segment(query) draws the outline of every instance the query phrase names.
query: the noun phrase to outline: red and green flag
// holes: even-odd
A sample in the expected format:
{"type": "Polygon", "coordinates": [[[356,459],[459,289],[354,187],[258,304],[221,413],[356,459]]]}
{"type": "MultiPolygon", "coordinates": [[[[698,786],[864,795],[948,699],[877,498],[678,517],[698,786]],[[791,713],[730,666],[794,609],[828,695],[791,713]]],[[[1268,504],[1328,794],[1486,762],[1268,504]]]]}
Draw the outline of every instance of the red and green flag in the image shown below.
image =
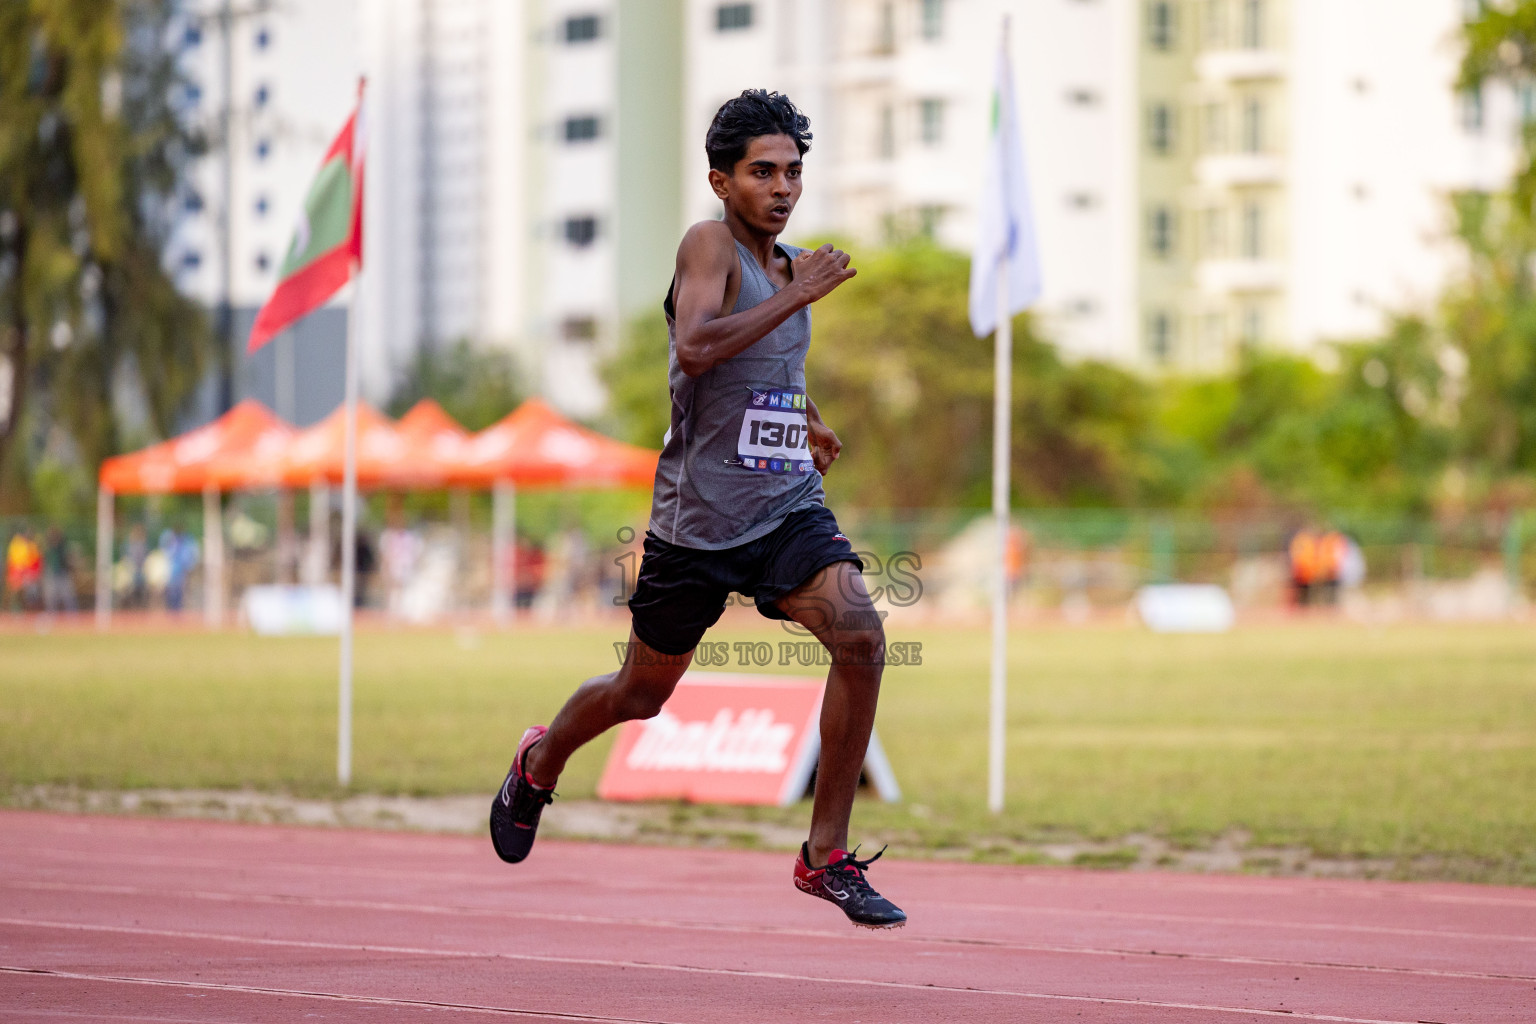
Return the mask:
{"type": "Polygon", "coordinates": [[[359,104],[327,151],[304,202],[303,214],[279,270],[279,283],[257,315],[248,344],[248,352],[254,352],[285,328],[322,305],[352,277],[354,266],[362,262],[363,141],[360,94],[359,104]]]}

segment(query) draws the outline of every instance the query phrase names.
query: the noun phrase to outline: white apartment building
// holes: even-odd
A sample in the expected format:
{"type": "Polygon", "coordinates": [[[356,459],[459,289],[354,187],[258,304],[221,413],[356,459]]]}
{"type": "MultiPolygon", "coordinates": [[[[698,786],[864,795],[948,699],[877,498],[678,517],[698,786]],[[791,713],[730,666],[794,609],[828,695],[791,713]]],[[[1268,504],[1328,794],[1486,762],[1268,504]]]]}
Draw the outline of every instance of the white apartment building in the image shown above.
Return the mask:
{"type": "MultiPolygon", "coordinates": [[[[790,242],[837,236],[864,250],[914,232],[967,252],[974,230],[998,38],[1005,14],[1033,189],[1045,289],[1038,309],[1045,330],[1068,354],[1196,370],[1227,365],[1244,343],[1301,350],[1378,331],[1388,313],[1427,304],[1456,266],[1446,202],[1452,192],[1500,188],[1513,167],[1517,104],[1506,94],[1459,98],[1452,93],[1465,0],[561,0],[308,0],[240,7],[230,39],[230,275],[239,331],[269,291],[314,167],[354,100],[358,70],[368,72],[368,233],[361,315],[366,393],[381,399],[415,351],[464,339],[513,348],[535,387],[575,414],[598,413],[605,399],[596,371],[632,318],[661,302],[682,230],[719,212],[707,182],[702,138],[716,108],[746,87],[785,91],[810,116],[815,136],[790,242]]],[[[191,293],[215,302],[221,289],[223,164],[209,158],[168,258],[191,293]]],[[[225,56],[216,16],[223,0],[195,0],[183,51],[198,91],[188,99],[212,119],[221,107],[225,56]]],[[[324,337],[297,347],[299,405],[323,403],[344,324],[339,313],[299,328],[324,337]]],[[[276,376],[276,353],[248,362],[257,385],[276,376]]]]}
{"type": "Polygon", "coordinates": [[[995,67],[1003,18],[1011,19],[1010,46],[1036,204],[1037,226],[1045,272],[1040,310],[1051,336],[1072,353],[1122,359],[1134,358],[1134,59],[1134,7],[1125,0],[761,0],[752,4],[689,0],[685,211],[690,221],[718,215],[718,205],[703,178],[702,134],[718,105],[747,86],[785,91],[810,117],[815,138],[807,160],[805,196],[790,228],[795,241],[833,234],[867,249],[918,232],[959,251],[969,251],[988,132],[995,67]]]}
{"type": "Polygon", "coordinates": [[[1144,362],[1210,369],[1228,364],[1242,345],[1269,345],[1306,353],[1329,341],[1367,337],[1379,331],[1390,313],[1426,308],[1458,265],[1449,201],[1456,192],[1495,190],[1507,184],[1514,165],[1518,113],[1508,93],[1458,97],[1453,91],[1460,51],[1458,32],[1470,5],[1461,0],[1169,0],[1145,4],[1140,35],[1141,140],[1138,202],[1142,221],[1138,284],[1144,362]]]}

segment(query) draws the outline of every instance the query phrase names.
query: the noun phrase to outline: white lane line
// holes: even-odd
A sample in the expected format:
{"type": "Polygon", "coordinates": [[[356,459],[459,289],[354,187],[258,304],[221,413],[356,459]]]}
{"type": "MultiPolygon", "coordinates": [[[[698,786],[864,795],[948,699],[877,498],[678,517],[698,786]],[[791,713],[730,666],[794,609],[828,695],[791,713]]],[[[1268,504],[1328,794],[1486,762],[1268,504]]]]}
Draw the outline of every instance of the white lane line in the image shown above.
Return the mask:
{"type": "MultiPolygon", "coordinates": [[[[159,899],[180,898],[211,902],[359,910],[391,914],[410,913],[437,916],[545,921],[599,926],[843,940],[851,937],[842,931],[768,926],[753,926],[527,911],[263,894],[248,894],[126,886],[36,882],[0,882],[0,888],[88,893],[159,899]]],[[[1304,968],[1471,980],[1536,981],[1536,975],[1367,964],[1339,961],[1302,960],[1244,955],[1018,942],[980,938],[912,935],[873,936],[855,935],[869,942],[954,945],[1002,950],[1073,955],[1158,958],[1241,965],[1304,968]]]]}
{"type": "MultiPolygon", "coordinates": [[[[904,991],[994,996],[1027,1000],[1192,1010],[1215,1013],[1249,1014],[1345,1024],[1424,1024],[1420,1021],[1361,1018],[1295,1011],[1106,996],[1093,996],[806,975],[745,969],[717,968],[643,961],[482,951],[454,951],[441,949],[253,937],[227,934],[5,918],[0,918],[0,924],[58,930],[146,936],[264,946],[454,959],[490,959],[571,966],[629,969],[738,978],[788,981],[843,987],[855,986],[904,991]]],[[[0,971],[29,971],[33,969],[0,965],[0,971]]]]}
{"type": "MultiPolygon", "coordinates": [[[[385,1006],[433,1009],[451,1009],[484,1014],[525,1017],[534,1019],[594,1022],[598,1024],[675,1024],[670,1022],[645,1019],[578,1014],[555,1011],[538,1011],[441,1001],[400,999],[281,988],[92,974],[36,968],[26,968],[0,965],[0,974],[23,975],[58,979],[174,988],[311,999],[385,1006]]],[[[182,1018],[118,1018],[125,1020],[186,1020],[182,1018]]],[[[101,1016],[101,1014],[78,1014],[82,1016],[101,1016]]]]}

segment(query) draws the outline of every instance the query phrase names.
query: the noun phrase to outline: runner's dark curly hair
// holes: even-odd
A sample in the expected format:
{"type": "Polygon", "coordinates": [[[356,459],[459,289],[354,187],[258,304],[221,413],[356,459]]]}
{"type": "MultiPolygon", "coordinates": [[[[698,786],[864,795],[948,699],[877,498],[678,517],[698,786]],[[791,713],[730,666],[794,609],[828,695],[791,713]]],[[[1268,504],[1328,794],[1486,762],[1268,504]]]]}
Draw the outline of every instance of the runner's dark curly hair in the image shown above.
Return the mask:
{"type": "Polygon", "coordinates": [[[711,169],[729,174],[744,156],[751,139],[761,136],[783,134],[793,138],[802,157],[809,150],[812,137],[809,120],[785,95],[760,89],[748,89],[723,104],[714,117],[706,136],[705,147],[711,169]]]}

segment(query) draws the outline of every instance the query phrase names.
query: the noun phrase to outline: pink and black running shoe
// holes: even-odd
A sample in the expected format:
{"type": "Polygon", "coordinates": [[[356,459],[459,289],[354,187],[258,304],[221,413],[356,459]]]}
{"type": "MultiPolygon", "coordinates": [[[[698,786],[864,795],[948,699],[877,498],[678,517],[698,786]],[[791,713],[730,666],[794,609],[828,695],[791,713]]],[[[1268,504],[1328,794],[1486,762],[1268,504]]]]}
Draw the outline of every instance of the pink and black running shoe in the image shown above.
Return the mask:
{"type": "Polygon", "coordinates": [[[884,853],[884,849],[867,860],[857,860],[853,853],[834,849],[827,867],[814,868],[809,865],[808,843],[803,843],[795,865],[794,879],[796,887],[805,892],[838,905],[853,924],[863,927],[877,929],[897,928],[906,924],[907,914],[873,889],[865,875],[867,868],[884,853]]]}
{"type": "Polygon", "coordinates": [[[554,789],[536,786],[525,773],[525,763],[528,750],[548,733],[546,726],[533,726],[526,731],[520,742],[508,773],[498,794],[493,800],[489,821],[491,838],[497,855],[507,863],[518,863],[525,859],[531,849],[543,808],[553,801],[554,789]]]}

